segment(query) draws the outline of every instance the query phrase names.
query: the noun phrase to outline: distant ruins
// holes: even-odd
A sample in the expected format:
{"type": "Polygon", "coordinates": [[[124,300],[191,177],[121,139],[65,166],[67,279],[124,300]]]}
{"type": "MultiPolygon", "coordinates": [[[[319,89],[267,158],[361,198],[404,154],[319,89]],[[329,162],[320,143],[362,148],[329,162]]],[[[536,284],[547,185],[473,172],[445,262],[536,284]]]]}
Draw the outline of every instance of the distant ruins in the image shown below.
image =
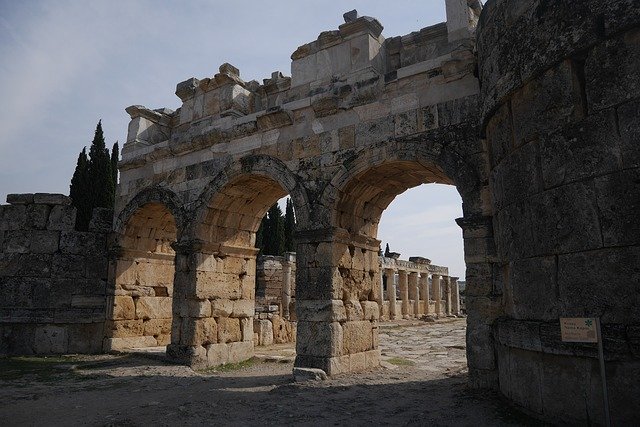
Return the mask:
{"type": "Polygon", "coordinates": [[[504,1],[446,0],[447,21],[404,36],[384,38],[378,20],[349,13],[337,30],[326,31],[292,53],[291,78],[277,71],[262,82],[244,82],[237,68],[224,63],[215,76],[179,82],[175,93],[183,103],[177,111],[131,106],[127,143],[123,147],[113,228],[109,234],[98,217],[89,233],[72,231],[68,200],[46,195],[15,195],[0,210],[0,320],[0,347],[5,352],[99,351],[119,348],[137,340],[167,345],[167,357],[196,367],[243,360],[253,355],[256,254],[255,233],[264,214],[273,203],[289,193],[297,214],[295,314],[297,318],[295,367],[323,369],[329,376],[379,366],[378,325],[381,304],[390,317],[432,310],[415,298],[417,274],[398,272],[402,303],[384,297],[383,276],[396,276],[379,268],[377,230],[381,214],[399,193],[424,183],[454,184],[463,199],[463,217],[456,220],[463,232],[466,267],[467,354],[470,386],[495,389],[540,418],[559,423],[591,423],[603,420],[601,383],[595,346],[561,341],[560,317],[600,317],[613,424],[640,424],[640,267],[640,130],[640,8],[635,0],[540,0],[504,1]]]}
{"type": "MultiPolygon", "coordinates": [[[[412,257],[409,261],[379,256],[381,276],[380,291],[381,299],[375,303],[379,312],[378,317],[379,321],[401,319],[422,318],[426,316],[439,317],[452,317],[461,315],[460,293],[457,283],[457,277],[449,277],[447,267],[431,265],[430,260],[420,257],[412,257]]],[[[290,324],[289,320],[296,320],[295,305],[295,276],[296,264],[295,253],[288,252],[283,256],[262,256],[257,258],[256,289],[256,319],[254,323],[254,345],[265,345],[295,341],[295,324],[290,324]]],[[[369,303],[371,311],[375,309],[373,305],[369,303]]]]}

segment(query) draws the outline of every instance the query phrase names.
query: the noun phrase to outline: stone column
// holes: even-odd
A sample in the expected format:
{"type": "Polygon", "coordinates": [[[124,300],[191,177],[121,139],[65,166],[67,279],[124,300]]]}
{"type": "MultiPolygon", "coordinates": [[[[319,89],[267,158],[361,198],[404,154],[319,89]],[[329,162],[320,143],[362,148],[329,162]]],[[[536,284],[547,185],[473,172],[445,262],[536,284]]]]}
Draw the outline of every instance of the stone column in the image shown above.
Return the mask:
{"type": "Polygon", "coordinates": [[[433,294],[435,302],[435,314],[438,318],[441,314],[441,300],[442,299],[441,294],[441,276],[436,274],[432,274],[432,286],[433,294]]]}
{"type": "Polygon", "coordinates": [[[384,313],[384,279],[384,270],[381,269],[380,273],[379,292],[379,312],[381,317],[381,319],[384,313]]]}
{"type": "Polygon", "coordinates": [[[452,302],[452,307],[451,314],[456,315],[460,315],[460,299],[459,290],[458,277],[450,277],[451,298],[452,302]]]}
{"type": "Polygon", "coordinates": [[[423,301],[425,306],[423,314],[428,316],[429,312],[429,300],[430,296],[428,280],[428,272],[422,272],[420,276],[420,296],[423,301]]]}
{"type": "Polygon", "coordinates": [[[396,298],[395,275],[395,271],[392,269],[385,269],[385,275],[387,279],[387,295],[389,302],[389,319],[393,320],[398,318],[396,311],[396,298]]]}
{"type": "Polygon", "coordinates": [[[444,276],[443,279],[444,279],[445,301],[445,313],[447,316],[451,315],[451,300],[452,302],[451,294],[450,277],[448,276],[444,276]]]}
{"type": "Polygon", "coordinates": [[[402,316],[405,319],[409,317],[409,313],[408,308],[409,304],[408,285],[408,275],[406,270],[399,270],[398,273],[400,293],[402,305],[401,304],[402,316]]]}
{"type": "Polygon", "coordinates": [[[418,289],[418,272],[410,272],[408,278],[409,298],[414,300],[413,307],[413,317],[418,318],[419,316],[419,307],[420,305],[418,289]]]}
{"type": "Polygon", "coordinates": [[[283,271],[283,285],[281,295],[282,316],[286,319],[290,319],[290,310],[292,282],[292,262],[295,262],[295,252],[287,252],[284,254],[283,271]]]}
{"type": "Polygon", "coordinates": [[[196,366],[206,365],[207,360],[206,349],[193,341],[188,332],[192,330],[197,319],[189,314],[189,301],[196,292],[196,283],[197,255],[202,249],[202,242],[197,240],[176,242],[171,245],[175,252],[175,264],[172,311],[172,319],[171,342],[167,347],[167,358],[175,362],[196,366]]]}

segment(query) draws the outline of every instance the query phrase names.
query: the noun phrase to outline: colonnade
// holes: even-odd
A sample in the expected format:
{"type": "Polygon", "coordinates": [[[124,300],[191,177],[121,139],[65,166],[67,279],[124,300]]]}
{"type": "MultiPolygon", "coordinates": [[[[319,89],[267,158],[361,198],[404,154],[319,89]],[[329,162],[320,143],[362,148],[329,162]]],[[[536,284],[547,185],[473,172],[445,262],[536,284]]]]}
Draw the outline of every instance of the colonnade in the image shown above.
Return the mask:
{"type": "Polygon", "coordinates": [[[390,320],[401,319],[418,318],[427,315],[438,317],[457,315],[461,314],[460,309],[460,300],[458,278],[430,272],[426,270],[414,271],[397,267],[393,268],[383,267],[381,277],[381,313],[382,317],[390,320]]]}

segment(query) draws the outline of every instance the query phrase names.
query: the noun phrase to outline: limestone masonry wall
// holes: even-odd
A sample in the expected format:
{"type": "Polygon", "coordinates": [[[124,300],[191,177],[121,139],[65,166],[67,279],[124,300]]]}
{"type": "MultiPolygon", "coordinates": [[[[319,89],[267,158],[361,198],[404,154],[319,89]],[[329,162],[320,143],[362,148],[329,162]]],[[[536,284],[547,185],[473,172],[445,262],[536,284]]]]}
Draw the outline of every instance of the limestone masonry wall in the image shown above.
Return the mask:
{"type": "Polygon", "coordinates": [[[8,205],[0,205],[0,354],[34,354],[93,353],[102,351],[102,341],[105,315],[108,261],[107,250],[107,235],[111,232],[112,210],[98,209],[94,211],[88,232],[74,231],[76,213],[68,197],[58,194],[11,194],[7,196],[8,205]]]}
{"type": "MultiPolygon", "coordinates": [[[[483,131],[489,144],[496,248],[500,266],[495,286],[502,290],[504,314],[494,325],[500,389],[504,395],[541,417],[563,424],[602,423],[604,419],[600,373],[595,346],[561,342],[558,317],[601,317],[612,425],[631,425],[640,422],[640,272],[638,268],[640,256],[640,31],[640,7],[637,1],[609,0],[508,2],[495,0],[487,3],[478,28],[478,49],[481,86],[483,131]]],[[[494,317],[484,311],[484,322],[494,317]]]]}

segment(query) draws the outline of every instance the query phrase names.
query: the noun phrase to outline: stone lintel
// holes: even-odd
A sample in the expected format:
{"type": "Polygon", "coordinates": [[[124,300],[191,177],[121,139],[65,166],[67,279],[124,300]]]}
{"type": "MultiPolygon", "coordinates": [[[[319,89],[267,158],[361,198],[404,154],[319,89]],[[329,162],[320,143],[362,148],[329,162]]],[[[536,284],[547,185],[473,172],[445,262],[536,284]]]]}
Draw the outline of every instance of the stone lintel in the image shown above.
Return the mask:
{"type": "Polygon", "coordinates": [[[144,106],[140,105],[133,105],[126,108],[125,110],[130,116],[131,120],[141,117],[146,119],[154,123],[159,124],[163,126],[169,126],[170,124],[171,118],[170,114],[174,112],[168,109],[152,110],[144,106]]]}
{"type": "Polygon", "coordinates": [[[13,205],[32,204],[34,201],[34,193],[23,193],[21,194],[8,194],[6,197],[6,203],[13,205]]]}

